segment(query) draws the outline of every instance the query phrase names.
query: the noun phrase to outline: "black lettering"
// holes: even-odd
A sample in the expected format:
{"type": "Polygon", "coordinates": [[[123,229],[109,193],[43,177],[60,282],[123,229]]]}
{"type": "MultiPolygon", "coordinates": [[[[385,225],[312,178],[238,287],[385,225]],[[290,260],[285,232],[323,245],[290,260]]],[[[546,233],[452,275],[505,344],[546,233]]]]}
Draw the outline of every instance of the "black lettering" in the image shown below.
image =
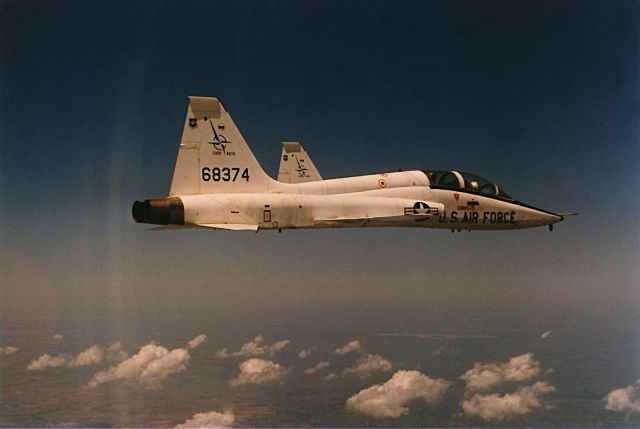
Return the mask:
{"type": "Polygon", "coordinates": [[[477,212],[473,212],[472,215],[471,223],[477,224],[478,222],[479,213],[477,212]]]}
{"type": "Polygon", "coordinates": [[[490,222],[491,224],[495,224],[497,220],[497,216],[496,212],[491,212],[490,215],[490,222]]]}
{"type": "Polygon", "coordinates": [[[457,223],[457,215],[458,215],[457,211],[452,211],[451,214],[451,223],[457,223]]]}
{"type": "Polygon", "coordinates": [[[483,212],[483,224],[485,224],[487,222],[489,214],[488,212],[483,212]]]}
{"type": "Polygon", "coordinates": [[[469,223],[469,217],[468,212],[465,211],[464,214],[462,221],[462,223],[469,223]]]}
{"type": "Polygon", "coordinates": [[[209,181],[211,178],[210,174],[210,170],[208,167],[204,167],[203,169],[202,167],[202,180],[205,181],[209,181]]]}
{"type": "Polygon", "coordinates": [[[211,171],[212,175],[212,180],[215,181],[219,181],[220,179],[220,168],[215,167],[214,169],[213,167],[211,171]]]}
{"type": "Polygon", "coordinates": [[[497,215],[497,223],[503,223],[503,219],[504,213],[502,212],[498,212],[497,215]]]}
{"type": "Polygon", "coordinates": [[[510,223],[514,224],[516,223],[515,220],[516,213],[515,211],[511,211],[510,222],[510,223]]]}
{"type": "MultiPolygon", "coordinates": [[[[227,167],[222,168],[214,167],[213,168],[207,167],[203,167],[201,171],[201,177],[203,181],[214,181],[216,182],[221,181],[228,182],[233,181],[234,183],[237,179],[241,169],[236,167],[231,168],[227,167]]],[[[245,168],[240,176],[241,179],[245,179],[248,183],[249,179],[249,172],[248,168],[245,168]]]]}
{"type": "Polygon", "coordinates": [[[231,177],[230,176],[230,169],[226,167],[222,169],[222,180],[226,182],[229,181],[230,181],[231,177]]]}
{"type": "Polygon", "coordinates": [[[448,212],[444,211],[439,215],[438,220],[439,223],[443,223],[446,222],[447,217],[447,213],[448,212]]]}

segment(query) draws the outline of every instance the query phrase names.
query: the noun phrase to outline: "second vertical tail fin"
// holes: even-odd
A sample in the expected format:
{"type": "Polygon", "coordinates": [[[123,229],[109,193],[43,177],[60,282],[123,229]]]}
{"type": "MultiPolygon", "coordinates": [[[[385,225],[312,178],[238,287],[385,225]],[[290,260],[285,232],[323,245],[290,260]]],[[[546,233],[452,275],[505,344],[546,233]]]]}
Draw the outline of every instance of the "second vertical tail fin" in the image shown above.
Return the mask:
{"type": "Polygon", "coordinates": [[[278,182],[289,183],[300,183],[323,180],[309,156],[299,142],[283,142],[283,146],[278,177],[278,182]]]}

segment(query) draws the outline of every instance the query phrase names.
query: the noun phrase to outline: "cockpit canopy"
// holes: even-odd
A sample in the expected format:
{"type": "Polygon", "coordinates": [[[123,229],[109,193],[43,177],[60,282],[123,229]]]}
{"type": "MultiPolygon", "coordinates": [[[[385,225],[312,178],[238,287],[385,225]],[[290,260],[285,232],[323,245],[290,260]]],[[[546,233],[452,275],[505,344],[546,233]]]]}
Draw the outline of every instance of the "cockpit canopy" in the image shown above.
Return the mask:
{"type": "Polygon", "coordinates": [[[496,184],[486,179],[473,174],[455,171],[427,171],[423,170],[430,182],[431,186],[436,186],[451,189],[466,191],[478,192],[478,193],[510,200],[514,200],[511,196],[505,192],[496,184]]]}

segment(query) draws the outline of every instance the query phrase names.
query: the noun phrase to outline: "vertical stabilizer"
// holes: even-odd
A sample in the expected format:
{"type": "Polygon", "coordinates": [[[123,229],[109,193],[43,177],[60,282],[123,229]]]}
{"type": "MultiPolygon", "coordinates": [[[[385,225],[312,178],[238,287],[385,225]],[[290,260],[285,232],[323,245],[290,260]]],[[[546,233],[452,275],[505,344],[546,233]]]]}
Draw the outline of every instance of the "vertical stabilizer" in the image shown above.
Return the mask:
{"type": "Polygon", "coordinates": [[[309,156],[299,142],[283,142],[282,154],[281,156],[279,172],[277,180],[284,183],[290,183],[294,184],[322,180],[322,178],[309,156]]]}
{"type": "Polygon", "coordinates": [[[224,106],[217,98],[191,96],[187,113],[169,196],[220,193],[266,192],[272,179],[264,172],[224,106]]]}

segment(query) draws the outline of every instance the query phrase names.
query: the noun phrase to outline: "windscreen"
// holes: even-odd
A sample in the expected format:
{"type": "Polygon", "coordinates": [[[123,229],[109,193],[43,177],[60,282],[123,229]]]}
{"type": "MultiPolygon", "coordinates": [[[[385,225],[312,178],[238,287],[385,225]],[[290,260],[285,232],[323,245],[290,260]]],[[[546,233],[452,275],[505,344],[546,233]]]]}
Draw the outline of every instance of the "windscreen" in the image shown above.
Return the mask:
{"type": "Polygon", "coordinates": [[[466,190],[477,192],[490,196],[494,196],[506,199],[512,200],[513,198],[501,189],[497,184],[479,176],[469,173],[454,171],[424,171],[428,178],[432,186],[439,186],[453,189],[466,190]]]}

